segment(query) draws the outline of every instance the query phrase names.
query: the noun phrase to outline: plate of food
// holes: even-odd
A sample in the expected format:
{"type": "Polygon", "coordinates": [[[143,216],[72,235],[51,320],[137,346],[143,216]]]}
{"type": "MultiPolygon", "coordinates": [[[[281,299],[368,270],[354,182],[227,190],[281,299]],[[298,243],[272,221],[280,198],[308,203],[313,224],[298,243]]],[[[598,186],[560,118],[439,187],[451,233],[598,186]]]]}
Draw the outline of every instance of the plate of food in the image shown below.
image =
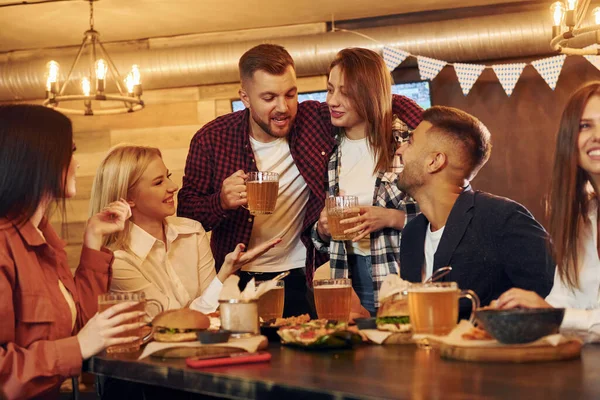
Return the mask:
{"type": "Polygon", "coordinates": [[[362,338],[357,332],[349,330],[347,323],[323,320],[312,320],[305,323],[281,327],[277,332],[280,337],[283,344],[306,349],[334,349],[351,347],[362,342],[362,338]]]}
{"type": "Polygon", "coordinates": [[[267,338],[271,342],[280,342],[281,339],[277,332],[282,327],[298,325],[306,323],[310,321],[310,317],[307,313],[302,315],[285,318],[280,318],[269,320],[270,321],[261,322],[260,329],[261,334],[267,338]]]}

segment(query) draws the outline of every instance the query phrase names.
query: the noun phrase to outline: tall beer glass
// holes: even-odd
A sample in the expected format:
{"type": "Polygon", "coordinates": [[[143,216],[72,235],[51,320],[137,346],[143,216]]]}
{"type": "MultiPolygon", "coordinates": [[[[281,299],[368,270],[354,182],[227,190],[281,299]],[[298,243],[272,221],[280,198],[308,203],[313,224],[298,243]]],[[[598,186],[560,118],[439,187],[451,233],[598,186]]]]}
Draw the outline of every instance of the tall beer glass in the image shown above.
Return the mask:
{"type": "Polygon", "coordinates": [[[408,290],[408,300],[410,320],[415,334],[448,335],[457,324],[459,309],[459,299],[464,297],[470,299],[472,303],[471,321],[473,320],[474,312],[479,306],[479,299],[475,292],[468,290],[461,291],[455,282],[434,282],[432,283],[423,283],[411,284],[408,290]]]}
{"type": "Polygon", "coordinates": [[[326,199],[326,201],[328,224],[330,233],[333,240],[341,241],[352,240],[358,233],[345,234],[344,231],[355,227],[360,223],[347,224],[341,225],[340,220],[359,216],[359,213],[350,213],[349,209],[358,207],[358,198],[355,196],[331,196],[326,199]]]}
{"type": "MultiPolygon", "coordinates": [[[[164,311],[162,306],[157,300],[147,300],[144,292],[125,293],[109,292],[98,296],[98,312],[102,312],[114,305],[124,302],[134,301],[139,303],[134,306],[120,313],[126,313],[134,311],[142,311],[146,310],[148,306],[153,305],[151,306],[160,312],[164,311]]],[[[141,327],[136,329],[124,332],[115,336],[122,337],[137,336],[142,338],[131,343],[111,346],[106,349],[106,353],[117,353],[134,352],[139,350],[142,343],[145,343],[152,333],[143,338],[142,337],[145,328],[141,327]]],[[[124,322],[124,324],[128,324],[138,322],[143,322],[144,317],[143,316],[124,322]]]]}
{"type": "MultiPolygon", "coordinates": [[[[258,301],[258,314],[265,322],[279,318],[281,318],[283,314],[284,304],[284,281],[280,280],[275,288],[270,290],[261,296],[258,301]]],[[[264,283],[260,281],[259,286],[264,283]]]]}
{"type": "Polygon", "coordinates": [[[314,291],[315,303],[317,314],[320,319],[336,320],[340,322],[346,322],[349,320],[351,300],[351,294],[352,288],[350,279],[324,279],[314,281],[314,291]]]}
{"type": "Polygon", "coordinates": [[[271,214],[274,212],[278,196],[279,180],[279,174],[274,172],[258,171],[260,172],[250,172],[246,181],[246,189],[248,204],[248,209],[252,215],[271,214]]]}

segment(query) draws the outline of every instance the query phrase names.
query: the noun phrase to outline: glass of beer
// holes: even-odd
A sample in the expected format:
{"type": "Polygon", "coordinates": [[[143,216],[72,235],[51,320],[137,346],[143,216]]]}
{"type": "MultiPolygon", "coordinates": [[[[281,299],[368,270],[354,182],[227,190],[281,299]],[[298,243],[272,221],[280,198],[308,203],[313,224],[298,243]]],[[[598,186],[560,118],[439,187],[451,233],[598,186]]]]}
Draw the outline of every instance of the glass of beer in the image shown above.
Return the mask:
{"type": "Polygon", "coordinates": [[[358,222],[351,224],[340,224],[340,220],[359,216],[359,213],[350,213],[350,209],[358,207],[358,198],[355,196],[331,196],[326,199],[326,201],[328,224],[330,233],[333,240],[340,241],[352,240],[358,233],[345,234],[344,231],[355,227],[360,224],[358,222]]]}
{"type": "MultiPolygon", "coordinates": [[[[270,290],[261,296],[258,301],[258,315],[265,322],[279,318],[281,318],[283,314],[284,302],[284,281],[280,280],[275,288],[270,290]]],[[[260,281],[259,286],[264,283],[260,281]]]]}
{"type": "Polygon", "coordinates": [[[260,171],[258,172],[249,172],[246,182],[246,190],[248,203],[247,207],[251,215],[270,214],[274,212],[278,196],[279,182],[279,173],[260,171]]]}
{"type": "Polygon", "coordinates": [[[431,283],[423,283],[411,284],[408,290],[408,296],[409,314],[414,334],[446,335],[452,331],[457,324],[459,311],[459,298],[469,298],[472,303],[472,310],[470,319],[473,323],[474,312],[479,306],[479,299],[475,292],[468,290],[461,291],[455,282],[435,282],[431,283]]]}
{"type": "Polygon", "coordinates": [[[349,320],[352,288],[350,279],[325,279],[314,281],[314,295],[317,314],[320,319],[335,320],[339,322],[346,322],[349,320]]]}
{"type": "MultiPolygon", "coordinates": [[[[134,306],[127,309],[119,314],[135,311],[145,311],[148,306],[156,307],[160,312],[164,311],[162,306],[157,300],[146,300],[144,292],[123,293],[109,292],[98,296],[98,312],[102,312],[111,307],[119,303],[132,301],[139,303],[134,306]]],[[[134,352],[139,350],[142,343],[145,343],[151,335],[151,333],[142,338],[144,330],[144,326],[136,329],[124,332],[115,337],[122,337],[137,336],[141,338],[131,343],[111,346],[106,349],[106,353],[119,353],[134,352]]],[[[141,316],[124,322],[124,324],[129,324],[143,321],[145,317],[141,316]]]]}

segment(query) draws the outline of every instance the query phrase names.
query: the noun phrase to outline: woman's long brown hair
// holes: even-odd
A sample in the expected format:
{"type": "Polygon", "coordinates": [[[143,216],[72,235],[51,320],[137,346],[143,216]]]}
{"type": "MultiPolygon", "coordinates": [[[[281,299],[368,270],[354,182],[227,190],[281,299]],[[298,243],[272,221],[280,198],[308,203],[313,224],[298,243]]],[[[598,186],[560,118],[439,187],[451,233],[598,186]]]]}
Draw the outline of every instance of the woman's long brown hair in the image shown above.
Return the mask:
{"type": "Polygon", "coordinates": [[[382,57],[374,51],[362,48],[348,48],[339,51],[330,66],[330,70],[339,65],[344,77],[344,85],[348,96],[360,117],[367,121],[367,129],[366,136],[369,144],[374,152],[376,161],[375,172],[390,170],[396,148],[392,132],[392,101],[391,88],[392,82],[390,73],[382,57]]]}
{"type": "Polygon", "coordinates": [[[575,92],[569,100],[562,114],[557,138],[548,209],[549,223],[549,229],[559,276],[563,283],[571,289],[579,288],[579,262],[578,251],[581,239],[577,236],[586,220],[591,196],[588,187],[590,180],[588,174],[579,165],[579,157],[578,138],[580,131],[580,122],[586,105],[589,99],[594,96],[600,96],[600,82],[595,82],[586,85],[575,92]]]}

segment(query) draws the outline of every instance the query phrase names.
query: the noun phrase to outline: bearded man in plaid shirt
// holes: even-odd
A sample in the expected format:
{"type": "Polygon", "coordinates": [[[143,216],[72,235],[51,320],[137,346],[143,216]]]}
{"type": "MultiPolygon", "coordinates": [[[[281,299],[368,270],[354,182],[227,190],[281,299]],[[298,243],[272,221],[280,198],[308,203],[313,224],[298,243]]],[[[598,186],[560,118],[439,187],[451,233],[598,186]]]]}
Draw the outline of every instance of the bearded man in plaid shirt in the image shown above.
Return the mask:
{"type": "Polygon", "coordinates": [[[316,251],[311,240],[311,229],[323,208],[327,185],[326,174],[328,161],[336,143],[328,107],[325,103],[310,101],[298,103],[294,60],[282,46],[263,44],[250,49],[240,58],[239,67],[242,87],[239,92],[246,109],[219,117],[199,130],[191,141],[182,188],[178,197],[178,215],[198,220],[211,235],[211,247],[217,268],[222,264],[226,254],[232,251],[238,242],[250,247],[276,237],[284,239],[276,247],[243,267],[240,273],[240,287],[244,288],[249,279],[268,280],[283,271],[291,271],[285,279],[284,317],[307,313],[316,318],[313,295],[310,288],[315,267],[327,261],[327,254],[316,251]],[[249,171],[269,171],[279,173],[279,190],[274,214],[253,216],[243,206],[247,205],[245,180],[249,171]]]}

